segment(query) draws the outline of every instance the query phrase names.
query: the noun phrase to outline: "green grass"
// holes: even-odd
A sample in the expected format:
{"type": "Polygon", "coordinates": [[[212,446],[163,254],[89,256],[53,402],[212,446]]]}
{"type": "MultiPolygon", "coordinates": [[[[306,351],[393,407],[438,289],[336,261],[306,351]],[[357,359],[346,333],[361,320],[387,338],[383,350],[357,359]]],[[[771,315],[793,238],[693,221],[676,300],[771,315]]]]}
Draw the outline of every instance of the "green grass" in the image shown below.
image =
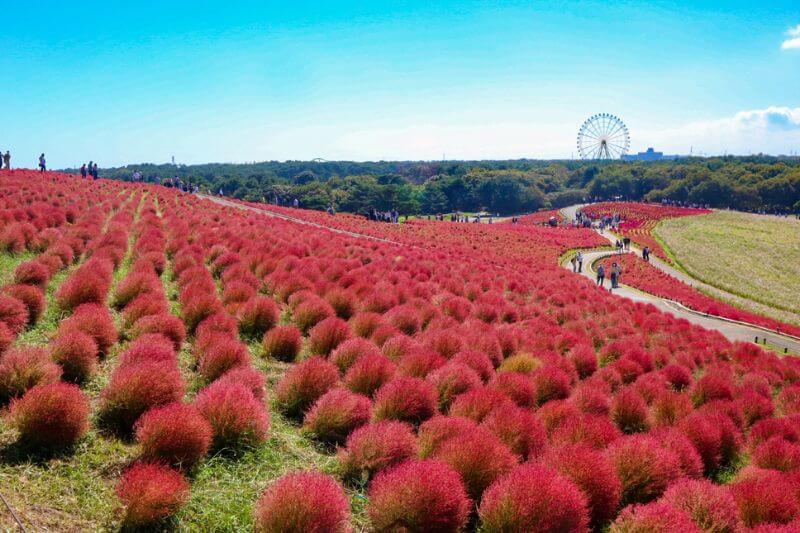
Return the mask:
{"type": "MultiPolygon", "coordinates": [[[[669,252],[682,269],[697,279],[720,289],[782,311],[796,315],[794,322],[800,319],[800,278],[797,274],[800,261],[800,220],[777,218],[730,212],[716,212],[702,217],[686,217],[663,221],[655,230],[656,235],[667,247],[669,252]]],[[[775,318],[787,320],[786,313],[774,313],[775,318]]]]}

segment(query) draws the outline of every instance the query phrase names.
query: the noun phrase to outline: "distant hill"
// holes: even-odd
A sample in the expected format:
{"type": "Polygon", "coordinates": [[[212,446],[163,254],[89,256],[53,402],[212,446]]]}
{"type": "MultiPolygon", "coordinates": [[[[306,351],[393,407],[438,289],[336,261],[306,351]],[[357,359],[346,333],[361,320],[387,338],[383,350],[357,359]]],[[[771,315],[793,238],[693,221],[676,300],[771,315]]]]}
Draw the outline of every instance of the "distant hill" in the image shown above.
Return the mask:
{"type": "Polygon", "coordinates": [[[516,160],[492,161],[399,161],[361,162],[339,161],[275,161],[245,164],[212,163],[196,165],[140,164],[104,170],[102,175],[129,181],[137,169],[148,180],[178,176],[208,190],[243,199],[290,203],[296,198],[306,208],[323,209],[332,203],[339,210],[354,212],[395,207],[403,213],[427,213],[486,210],[503,214],[529,212],[545,207],[560,207],[591,197],[658,201],[664,198],[716,207],[783,212],[800,212],[800,159],[763,156],[695,158],[653,162],[624,162],[516,160]]]}

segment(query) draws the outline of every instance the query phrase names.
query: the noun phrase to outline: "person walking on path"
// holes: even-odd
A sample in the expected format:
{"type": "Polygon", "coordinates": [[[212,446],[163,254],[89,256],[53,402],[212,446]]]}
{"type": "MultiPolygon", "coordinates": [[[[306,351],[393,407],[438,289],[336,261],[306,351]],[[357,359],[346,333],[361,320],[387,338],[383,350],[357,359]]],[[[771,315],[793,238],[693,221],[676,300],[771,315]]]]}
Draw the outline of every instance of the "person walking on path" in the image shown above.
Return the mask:
{"type": "Polygon", "coordinates": [[[573,256],[570,260],[573,270],[574,274],[578,272],[577,267],[577,256],[573,256]]]}
{"type": "Polygon", "coordinates": [[[623,238],[623,243],[625,251],[626,250],[630,250],[630,245],[631,239],[627,236],[623,238]]]}
{"type": "Polygon", "coordinates": [[[578,267],[577,272],[582,274],[583,257],[581,252],[579,251],[576,256],[577,264],[578,262],[578,267]]]}
{"type": "Polygon", "coordinates": [[[7,150],[5,154],[3,156],[3,163],[6,170],[11,170],[11,156],[10,151],[7,150]]]}
{"type": "Polygon", "coordinates": [[[604,287],[605,272],[605,268],[602,264],[598,266],[597,273],[597,285],[601,287],[604,287]]]}
{"type": "Polygon", "coordinates": [[[649,262],[650,251],[649,247],[645,246],[645,247],[642,251],[642,256],[645,262],[649,262]]]}
{"type": "Polygon", "coordinates": [[[41,172],[45,172],[46,170],[46,162],[45,155],[46,154],[42,153],[39,158],[39,162],[38,164],[40,173],[41,172]]]}
{"type": "Polygon", "coordinates": [[[618,280],[617,275],[617,263],[612,263],[611,269],[610,271],[611,289],[617,288],[617,284],[618,280]]]}

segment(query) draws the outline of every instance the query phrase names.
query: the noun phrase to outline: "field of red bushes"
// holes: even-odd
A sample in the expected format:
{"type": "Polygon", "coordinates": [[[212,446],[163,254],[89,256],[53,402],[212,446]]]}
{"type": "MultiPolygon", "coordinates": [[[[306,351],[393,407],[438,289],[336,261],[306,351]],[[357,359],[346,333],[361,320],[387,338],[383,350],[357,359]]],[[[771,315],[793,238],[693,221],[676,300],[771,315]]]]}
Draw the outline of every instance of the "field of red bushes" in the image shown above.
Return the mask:
{"type": "Polygon", "coordinates": [[[606,216],[611,217],[618,214],[620,219],[619,232],[624,236],[628,237],[641,248],[649,247],[652,253],[665,261],[672,263],[661,245],[653,235],[653,230],[659,222],[666,219],[700,215],[710,213],[709,209],[679,207],[654,204],[619,202],[604,202],[585,206],[582,211],[593,219],[599,219],[606,216]]]}
{"type": "Polygon", "coordinates": [[[648,293],[678,302],[691,309],[712,315],[756,325],[775,331],[779,331],[800,337],[800,327],[785,323],[760,315],[746,311],[720,301],[705,294],[691,286],[665,273],[633,254],[613,255],[602,261],[608,272],[613,262],[617,262],[623,269],[624,283],[648,293]]]}
{"type": "MultiPolygon", "coordinates": [[[[132,447],[134,458],[122,465],[93,466],[95,482],[113,487],[110,523],[138,528],[193,519],[188,510],[208,464],[226,455],[230,469],[254,450],[287,445],[273,438],[273,425],[311,439],[337,466],[324,470],[298,460],[258,474],[259,494],[245,501],[249,523],[238,527],[260,531],[458,531],[463,529],[489,531],[798,531],[800,519],[800,361],[737,343],[647,306],[620,299],[557,264],[566,249],[601,246],[606,241],[589,229],[426,222],[390,225],[349,216],[259,206],[324,226],[384,239],[366,239],[231,207],[156,186],[107,181],[83,182],[70,175],[0,171],[0,244],[5,262],[15,265],[0,296],[0,435],[0,491],[6,492],[23,468],[3,462],[8,448],[23,449],[45,466],[49,459],[83,465],[86,437],[132,447]],[[265,376],[263,361],[281,361],[279,376],[265,376]],[[44,329],[44,343],[28,341],[30,331],[44,329]],[[49,331],[40,316],[57,317],[49,331]]],[[[64,516],[82,511],[62,501],[27,501],[28,493],[13,493],[22,516],[33,507],[51,506],[64,516]]]]}

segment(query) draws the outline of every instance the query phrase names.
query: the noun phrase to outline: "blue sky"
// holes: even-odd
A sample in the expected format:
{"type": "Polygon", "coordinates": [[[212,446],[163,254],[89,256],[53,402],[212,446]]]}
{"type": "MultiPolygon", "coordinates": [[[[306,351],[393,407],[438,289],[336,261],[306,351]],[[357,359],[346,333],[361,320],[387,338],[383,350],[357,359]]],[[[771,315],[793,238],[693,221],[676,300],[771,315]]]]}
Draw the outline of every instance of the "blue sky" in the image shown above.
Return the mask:
{"type": "Polygon", "coordinates": [[[800,149],[800,8],[795,1],[607,2],[355,2],[189,2],[41,1],[34,3],[0,0],[3,29],[0,41],[0,149],[11,149],[17,165],[33,165],[39,152],[46,151],[51,166],[64,168],[92,158],[104,165],[175,160],[182,163],[324,158],[353,160],[538,157],[571,157],[580,122],[596,112],[611,112],[623,118],[631,131],[633,151],[652,146],[670,152],[787,153],[800,149]]]}

